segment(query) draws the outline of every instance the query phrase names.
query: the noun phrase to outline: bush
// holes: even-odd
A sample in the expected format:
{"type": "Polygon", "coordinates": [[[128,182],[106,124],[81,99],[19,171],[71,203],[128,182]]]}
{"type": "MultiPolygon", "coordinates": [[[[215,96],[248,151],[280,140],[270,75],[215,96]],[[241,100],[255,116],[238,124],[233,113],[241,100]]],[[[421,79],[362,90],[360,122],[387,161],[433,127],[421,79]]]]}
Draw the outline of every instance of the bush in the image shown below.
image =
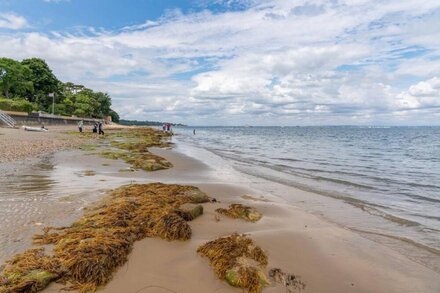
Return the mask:
{"type": "Polygon", "coordinates": [[[34,109],[35,105],[26,100],[18,98],[16,99],[8,99],[0,98],[0,109],[7,111],[11,111],[24,112],[31,113],[34,109]]]}

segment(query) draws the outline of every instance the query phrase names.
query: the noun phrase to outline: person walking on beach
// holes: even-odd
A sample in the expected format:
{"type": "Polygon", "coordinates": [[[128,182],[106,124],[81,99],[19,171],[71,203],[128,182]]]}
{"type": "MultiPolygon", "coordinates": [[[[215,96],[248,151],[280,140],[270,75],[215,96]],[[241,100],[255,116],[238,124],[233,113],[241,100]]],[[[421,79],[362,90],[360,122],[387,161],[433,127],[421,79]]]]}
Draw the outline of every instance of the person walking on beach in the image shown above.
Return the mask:
{"type": "Polygon", "coordinates": [[[97,138],[98,136],[98,126],[96,122],[95,122],[93,126],[93,131],[92,129],[94,137],[97,138]]]}
{"type": "Polygon", "coordinates": [[[103,124],[101,120],[98,125],[98,134],[101,135],[101,134],[104,135],[103,124]]]}
{"type": "Polygon", "coordinates": [[[82,120],[81,121],[80,120],[78,124],[79,132],[82,133],[83,131],[83,120],[82,120]]]}

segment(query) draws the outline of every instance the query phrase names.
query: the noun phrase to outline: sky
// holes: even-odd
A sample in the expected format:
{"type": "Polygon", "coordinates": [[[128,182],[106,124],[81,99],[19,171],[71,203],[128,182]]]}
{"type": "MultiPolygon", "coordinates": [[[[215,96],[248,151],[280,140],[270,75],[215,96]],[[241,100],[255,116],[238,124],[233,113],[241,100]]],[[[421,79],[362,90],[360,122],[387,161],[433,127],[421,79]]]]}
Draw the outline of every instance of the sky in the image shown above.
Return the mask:
{"type": "Polygon", "coordinates": [[[199,125],[440,125],[440,1],[436,0],[283,0],[172,0],[0,0],[0,56],[20,60],[31,57],[43,57],[61,81],[71,81],[111,95],[114,109],[125,119],[168,121],[199,125]]]}

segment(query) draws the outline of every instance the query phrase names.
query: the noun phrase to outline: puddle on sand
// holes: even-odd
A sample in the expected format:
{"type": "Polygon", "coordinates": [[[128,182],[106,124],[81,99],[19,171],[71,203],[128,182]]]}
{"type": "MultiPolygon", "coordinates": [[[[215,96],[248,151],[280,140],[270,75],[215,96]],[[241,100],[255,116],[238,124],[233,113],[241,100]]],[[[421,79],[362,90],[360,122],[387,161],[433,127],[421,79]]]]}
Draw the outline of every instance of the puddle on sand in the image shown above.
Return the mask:
{"type": "Polygon", "coordinates": [[[122,177],[117,170],[128,167],[121,161],[109,161],[93,156],[86,156],[80,151],[64,151],[56,154],[44,157],[36,160],[11,164],[0,164],[0,264],[15,254],[31,246],[32,235],[40,231],[44,226],[61,226],[70,224],[82,214],[83,208],[89,203],[95,201],[104,195],[106,190],[111,189],[123,184],[132,183],[133,179],[122,177]],[[82,176],[85,170],[92,170],[96,172],[96,176],[82,176]]]}

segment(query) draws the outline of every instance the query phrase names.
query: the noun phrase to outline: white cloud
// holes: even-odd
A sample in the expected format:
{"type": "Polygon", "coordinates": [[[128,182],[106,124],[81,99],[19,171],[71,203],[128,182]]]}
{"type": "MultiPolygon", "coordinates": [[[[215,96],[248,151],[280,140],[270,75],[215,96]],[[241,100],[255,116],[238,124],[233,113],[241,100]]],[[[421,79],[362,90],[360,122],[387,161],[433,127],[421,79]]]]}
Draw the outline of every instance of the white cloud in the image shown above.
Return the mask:
{"type": "Polygon", "coordinates": [[[408,90],[403,92],[399,94],[396,103],[399,108],[406,109],[426,108],[435,107],[440,111],[440,77],[435,77],[426,81],[422,81],[414,85],[410,86],[408,90]]]}
{"type": "Polygon", "coordinates": [[[111,32],[89,30],[78,34],[53,33],[46,35],[38,32],[0,35],[0,51],[2,55],[20,59],[35,55],[46,59],[62,79],[81,83],[110,93],[123,117],[142,119],[159,119],[165,116],[187,123],[209,123],[213,124],[251,122],[255,118],[260,124],[275,123],[289,124],[302,123],[359,123],[392,121],[411,123],[438,116],[438,88],[436,76],[440,76],[440,3],[436,1],[396,0],[380,1],[347,0],[343,1],[217,1],[218,5],[246,7],[237,11],[214,13],[206,10],[198,13],[183,14],[179,11],[172,11],[160,18],[111,32]]]}
{"type": "Polygon", "coordinates": [[[17,15],[13,13],[0,13],[0,28],[16,30],[28,27],[29,26],[27,21],[24,17],[17,15]]]}

